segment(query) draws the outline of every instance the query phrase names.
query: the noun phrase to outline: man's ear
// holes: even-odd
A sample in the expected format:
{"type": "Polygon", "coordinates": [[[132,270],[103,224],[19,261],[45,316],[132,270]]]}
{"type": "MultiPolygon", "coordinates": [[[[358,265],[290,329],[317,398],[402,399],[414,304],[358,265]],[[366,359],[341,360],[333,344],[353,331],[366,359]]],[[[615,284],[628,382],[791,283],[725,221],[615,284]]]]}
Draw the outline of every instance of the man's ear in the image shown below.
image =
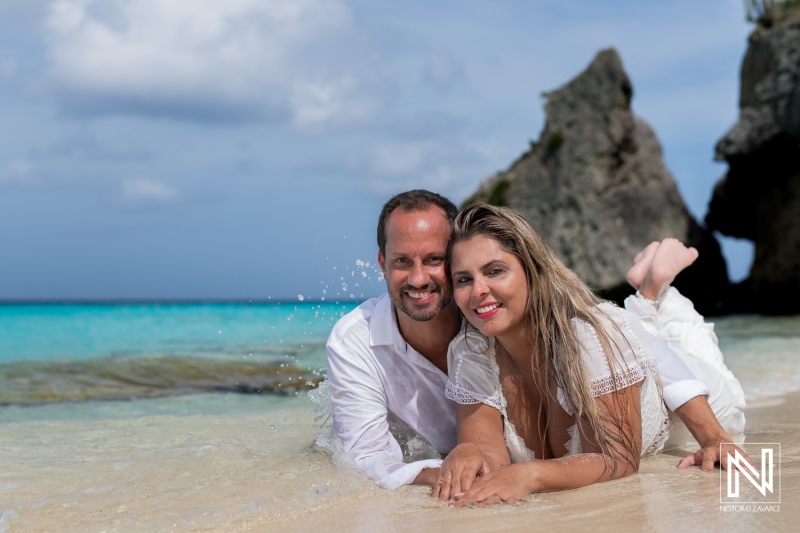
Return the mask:
{"type": "Polygon", "coordinates": [[[385,276],[385,259],[383,255],[379,249],[378,254],[378,262],[381,270],[384,274],[385,276]]]}

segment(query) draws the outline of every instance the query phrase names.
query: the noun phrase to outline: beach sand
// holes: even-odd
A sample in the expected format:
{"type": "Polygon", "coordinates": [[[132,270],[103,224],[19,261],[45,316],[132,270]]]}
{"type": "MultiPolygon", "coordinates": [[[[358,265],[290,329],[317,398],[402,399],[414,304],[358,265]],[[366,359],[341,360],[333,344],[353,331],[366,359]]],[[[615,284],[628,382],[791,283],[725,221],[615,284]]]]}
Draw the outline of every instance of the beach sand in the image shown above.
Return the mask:
{"type": "Polygon", "coordinates": [[[496,506],[485,509],[452,509],[431,499],[427,487],[404,487],[396,491],[384,491],[354,469],[333,467],[330,458],[309,445],[317,428],[308,405],[266,415],[149,416],[124,420],[64,421],[30,421],[4,424],[0,440],[0,531],[415,531],[497,531],[538,529],[610,531],[695,531],[796,530],[800,515],[800,394],[796,393],[747,408],[747,433],[749,442],[781,442],[780,482],[781,496],[780,512],[720,511],[720,471],[708,475],[697,468],[682,470],[675,468],[682,452],[670,452],[643,459],[639,473],[625,479],[570,491],[533,495],[517,506],[496,506]]]}
{"type": "Polygon", "coordinates": [[[431,502],[428,489],[407,486],[401,490],[414,495],[418,504],[399,509],[376,502],[372,511],[359,504],[326,511],[324,520],[311,515],[285,521],[283,528],[288,531],[309,530],[316,523],[336,524],[337,529],[357,531],[502,531],[511,530],[572,531],[660,531],[669,532],[702,531],[796,531],[800,520],[800,419],[797,415],[800,404],[800,392],[780,398],[773,398],[747,410],[747,435],[750,442],[781,443],[781,503],[779,512],[722,511],[720,504],[720,470],[707,474],[698,468],[679,469],[675,466],[686,453],[676,450],[643,459],[639,473],[625,479],[591,486],[576,490],[534,495],[516,506],[497,506],[485,509],[461,509],[443,508],[431,502]]]}

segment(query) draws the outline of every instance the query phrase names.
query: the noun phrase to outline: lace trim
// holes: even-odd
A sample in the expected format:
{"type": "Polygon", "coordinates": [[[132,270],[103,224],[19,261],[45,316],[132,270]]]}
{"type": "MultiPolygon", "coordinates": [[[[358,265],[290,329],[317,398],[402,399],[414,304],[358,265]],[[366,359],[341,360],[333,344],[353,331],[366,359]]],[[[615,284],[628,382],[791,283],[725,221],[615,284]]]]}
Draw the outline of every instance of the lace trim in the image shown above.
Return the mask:
{"type": "Polygon", "coordinates": [[[641,294],[639,290],[637,290],[635,294],[635,297],[639,298],[645,302],[652,305],[657,306],[659,305],[659,302],[660,298],[659,298],[655,300],[649,299],[645,297],[641,294]]]}
{"type": "Polygon", "coordinates": [[[594,397],[596,397],[613,392],[630,386],[640,382],[648,376],[656,376],[657,374],[655,359],[650,357],[649,359],[641,360],[634,364],[629,366],[626,372],[617,372],[613,377],[609,375],[598,378],[591,381],[592,392],[594,397]]]}
{"type": "Polygon", "coordinates": [[[472,404],[483,403],[499,410],[502,410],[500,401],[496,396],[486,396],[474,392],[448,381],[445,387],[445,396],[449,399],[461,404],[467,405],[472,404]]]}
{"type": "Polygon", "coordinates": [[[670,420],[668,415],[664,415],[662,418],[658,434],[655,436],[653,441],[647,449],[642,452],[642,455],[648,454],[655,455],[663,448],[669,436],[669,432],[670,420]]]}

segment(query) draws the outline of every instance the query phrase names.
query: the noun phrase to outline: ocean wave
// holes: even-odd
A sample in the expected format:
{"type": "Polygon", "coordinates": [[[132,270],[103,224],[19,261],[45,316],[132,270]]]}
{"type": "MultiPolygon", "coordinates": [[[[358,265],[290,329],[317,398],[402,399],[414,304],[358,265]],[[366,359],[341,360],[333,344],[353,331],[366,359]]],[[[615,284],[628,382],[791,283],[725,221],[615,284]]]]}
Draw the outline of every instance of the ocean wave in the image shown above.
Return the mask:
{"type": "Polygon", "coordinates": [[[33,405],[57,402],[76,402],[92,400],[118,400],[210,392],[289,394],[300,390],[314,388],[324,378],[318,372],[302,370],[287,364],[265,364],[247,361],[228,361],[207,358],[172,356],[113,357],[78,360],[12,362],[0,365],[0,405],[33,405]]]}

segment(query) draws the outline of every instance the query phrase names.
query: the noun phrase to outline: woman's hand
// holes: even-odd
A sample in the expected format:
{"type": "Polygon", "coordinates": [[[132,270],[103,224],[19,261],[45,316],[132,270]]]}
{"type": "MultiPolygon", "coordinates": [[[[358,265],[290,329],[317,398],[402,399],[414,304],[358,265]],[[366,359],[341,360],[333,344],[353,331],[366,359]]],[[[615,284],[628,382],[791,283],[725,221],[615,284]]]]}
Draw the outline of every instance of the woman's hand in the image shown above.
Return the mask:
{"type": "Polygon", "coordinates": [[[477,480],[471,488],[462,494],[455,493],[453,507],[459,507],[472,505],[482,507],[501,502],[508,504],[515,504],[517,500],[521,498],[534,490],[533,486],[535,462],[527,462],[512,465],[495,472],[488,473],[477,480]]]}
{"type": "Polygon", "coordinates": [[[470,443],[464,443],[456,446],[444,460],[440,469],[437,483],[433,488],[433,497],[445,501],[449,500],[456,494],[469,490],[477,478],[491,472],[491,467],[477,445],[470,443]]]}

